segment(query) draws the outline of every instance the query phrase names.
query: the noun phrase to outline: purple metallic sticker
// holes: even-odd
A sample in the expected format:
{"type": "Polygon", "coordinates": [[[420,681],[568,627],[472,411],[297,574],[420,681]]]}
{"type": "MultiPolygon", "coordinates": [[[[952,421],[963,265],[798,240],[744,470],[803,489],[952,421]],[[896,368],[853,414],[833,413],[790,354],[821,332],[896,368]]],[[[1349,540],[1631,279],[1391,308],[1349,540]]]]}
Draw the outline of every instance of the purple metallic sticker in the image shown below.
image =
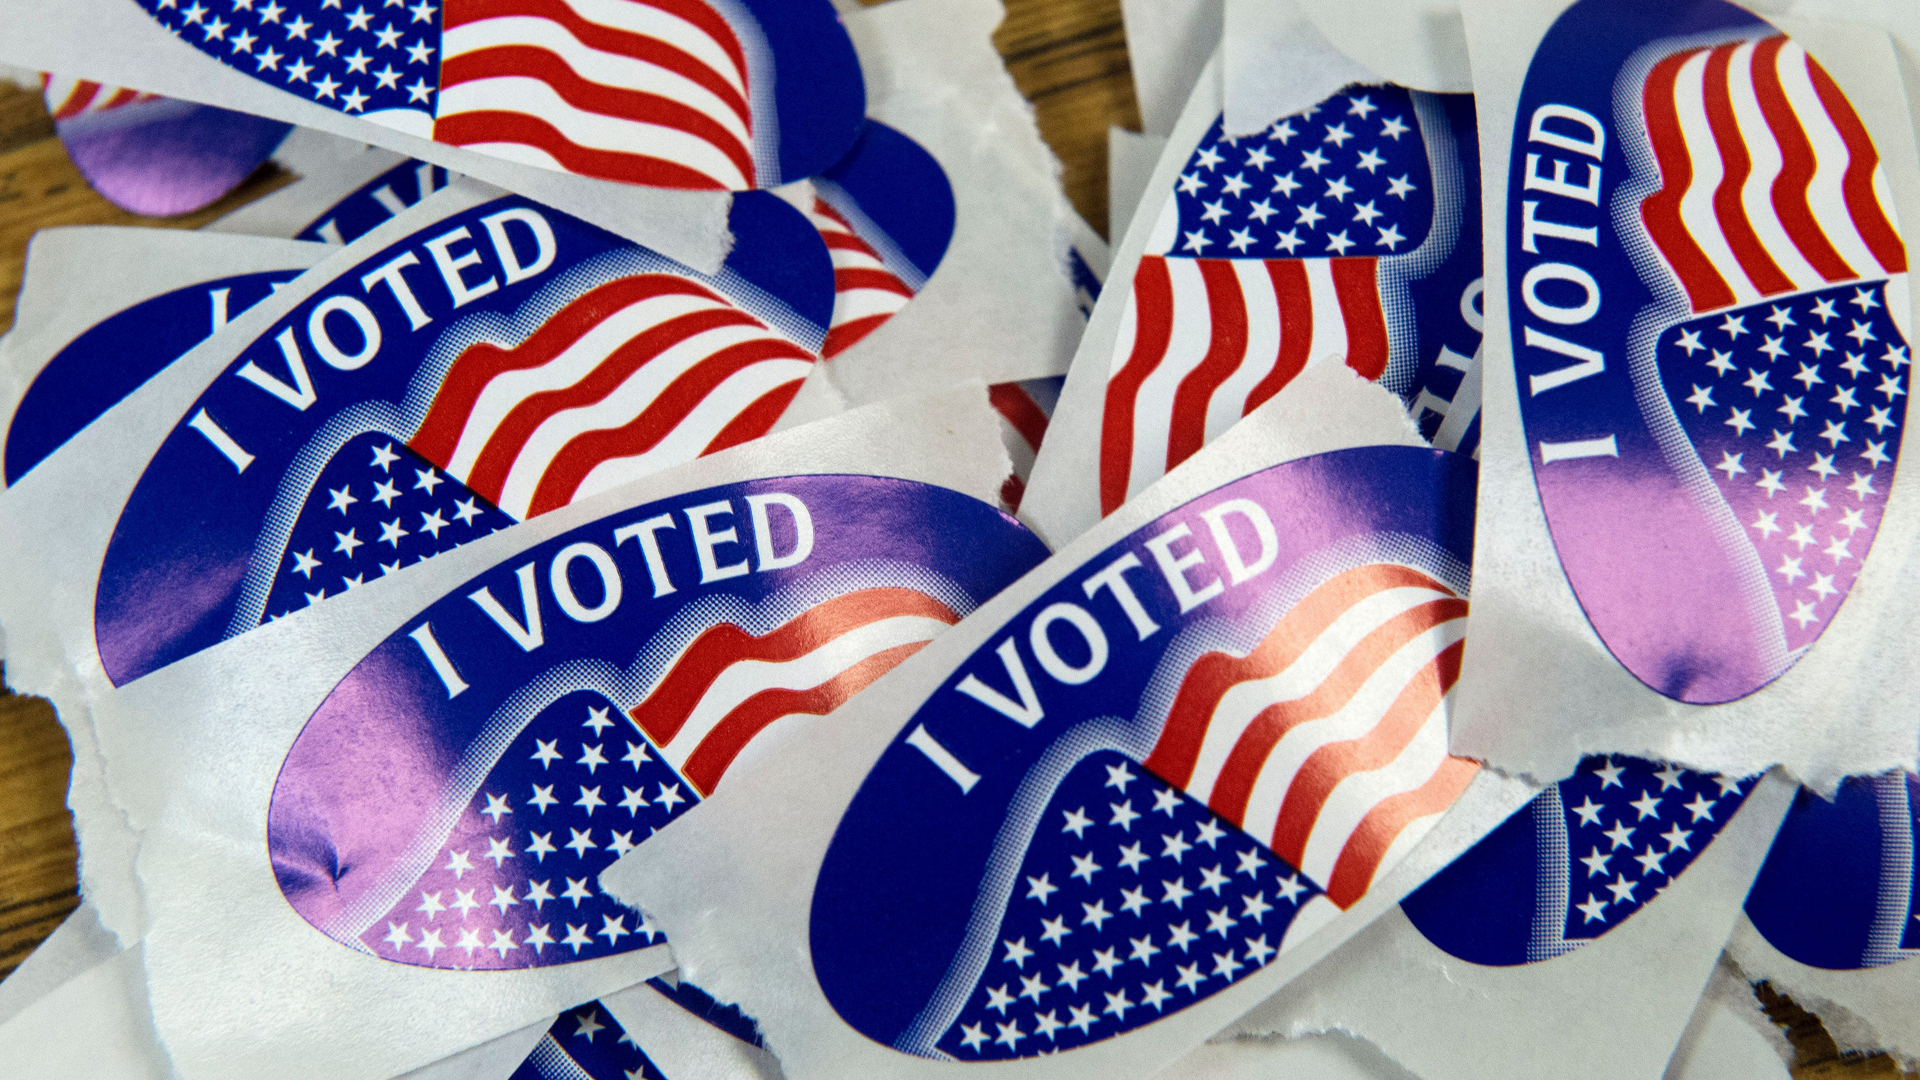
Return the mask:
{"type": "Polygon", "coordinates": [[[1665,3],[1583,0],[1560,17],[1535,54],[1521,98],[1510,156],[1507,260],[1517,385],[1535,481],[1560,562],[1589,621],[1615,658],[1647,686],[1677,701],[1709,705],[1748,696],[1787,670],[1829,627],[1868,557],[1893,480],[1905,412],[1908,302],[1905,255],[1875,143],[1843,92],[1816,60],[1768,24],[1722,0],[1665,3]]]}
{"type": "Polygon", "coordinates": [[[272,795],[266,838],[279,888],[302,918],[342,944],[395,962],[443,968],[523,969],[611,955],[661,941],[647,920],[597,890],[604,868],[711,793],[729,767],[786,717],[827,713],[1045,557],[1045,547],[1019,524],[986,504],[943,488],[869,476],[803,476],[725,485],[642,506],[580,527],[516,556],[434,601],[359,663],[322,702],[290,749],[272,795]]]}

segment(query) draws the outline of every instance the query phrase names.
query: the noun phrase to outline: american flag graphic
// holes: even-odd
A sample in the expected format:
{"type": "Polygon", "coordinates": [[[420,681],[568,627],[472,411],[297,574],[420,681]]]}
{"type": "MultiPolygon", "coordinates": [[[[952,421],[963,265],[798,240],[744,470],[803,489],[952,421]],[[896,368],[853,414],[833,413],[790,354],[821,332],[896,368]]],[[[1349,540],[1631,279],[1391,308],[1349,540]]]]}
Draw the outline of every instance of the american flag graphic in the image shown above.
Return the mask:
{"type": "Polygon", "coordinates": [[[1777,35],[1673,52],[1652,65],[1640,97],[1662,186],[1640,204],[1641,220],[1654,244],[1683,287],[1694,312],[1703,312],[1824,285],[1906,271],[1906,254],[1889,209],[1890,197],[1872,138],[1833,79],[1799,45],[1777,35]]]}
{"type": "Polygon", "coordinates": [[[63,121],[87,114],[105,112],[133,104],[167,100],[161,96],[103,84],[88,80],[75,79],[43,73],[42,81],[45,104],[54,121],[63,121]]]}
{"type": "Polygon", "coordinates": [[[605,1007],[596,1001],[562,1013],[508,1080],[669,1080],[605,1007]]]}
{"type": "Polygon", "coordinates": [[[771,139],[756,131],[756,112],[771,110],[771,61],[756,22],[734,5],[703,0],[453,0],[443,5],[414,0],[137,0],[165,29],[233,68],[309,101],[423,137],[518,162],[603,179],[670,188],[743,190],[779,180],[771,139]]]}
{"type": "Polygon", "coordinates": [[[410,447],[517,520],[532,517],[638,477],[755,438],[769,430],[789,403],[817,357],[813,349],[737,304],[711,285],[684,274],[656,271],[619,277],[578,294],[517,345],[477,342],[453,360],[410,447]]]}
{"type": "Polygon", "coordinates": [[[1306,594],[1250,652],[1209,651],[1188,665],[1167,707],[1164,727],[1144,767],[1179,787],[1301,869],[1342,909],[1358,900],[1377,877],[1424,835],[1471,781],[1478,765],[1447,754],[1447,703],[1458,676],[1465,640],[1467,601],[1436,578],[1406,566],[1375,563],[1343,571],[1306,594]]]}
{"type": "Polygon", "coordinates": [[[847,199],[840,200],[845,208],[837,208],[828,197],[834,187],[823,181],[815,181],[815,195],[808,217],[820,232],[833,260],[835,292],[832,321],[821,355],[830,360],[868,335],[904,307],[924,283],[924,274],[901,256],[888,257],[882,253],[893,245],[869,223],[866,237],[853,222],[866,220],[847,199]]]}
{"type": "Polygon", "coordinates": [[[997,384],[989,387],[989,403],[1001,417],[1003,442],[1012,458],[1013,471],[1002,485],[1001,498],[1011,511],[1017,512],[1024,490],[1064,383],[1064,377],[1057,376],[997,384]]]}
{"type": "Polygon", "coordinates": [[[1228,138],[1218,120],[1200,142],[1170,195],[1137,268],[1113,352],[1104,407],[1099,481],[1102,513],[1110,512],[1281,390],[1309,362],[1338,357],[1371,380],[1383,378],[1395,350],[1384,296],[1393,259],[1419,249],[1433,225],[1436,205],[1433,176],[1414,95],[1395,86],[1353,88],[1274,124],[1258,136],[1228,138]]]}
{"type": "Polygon", "coordinates": [[[1226,988],[1267,965],[1281,950],[1297,914],[1321,895],[1315,883],[1187,794],[1154,778],[1118,752],[1106,749],[1083,758],[1055,790],[1021,866],[985,968],[970,996],[935,1044],[937,1051],[963,1061],[1028,1057],[1087,1044],[1132,1030],[1226,988]]]}

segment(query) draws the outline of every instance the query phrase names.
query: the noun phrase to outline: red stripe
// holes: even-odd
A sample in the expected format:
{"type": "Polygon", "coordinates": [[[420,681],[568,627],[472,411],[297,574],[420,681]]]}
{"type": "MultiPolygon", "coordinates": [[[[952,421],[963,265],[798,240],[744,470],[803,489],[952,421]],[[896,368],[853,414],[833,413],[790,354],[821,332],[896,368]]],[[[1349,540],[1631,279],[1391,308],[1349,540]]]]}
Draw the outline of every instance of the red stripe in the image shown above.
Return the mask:
{"type": "Polygon", "coordinates": [[[117,88],[113,94],[99,107],[99,111],[107,111],[125,105],[137,102],[148,96],[128,88],[117,88]]]}
{"type": "Polygon", "coordinates": [[[1000,491],[1000,499],[1008,508],[1010,512],[1017,513],[1025,491],[1025,482],[1016,474],[1010,474],[1003,482],[1000,491]]]}
{"type": "Polygon", "coordinates": [[[532,393],[517,403],[491,432],[465,479],[467,486],[496,505],[512,467],[539,426],[562,411],[584,407],[605,400],[637,372],[669,350],[705,332],[729,326],[762,327],[758,320],[738,309],[720,308],[687,313],[650,327],[623,342],[570,385],[532,393]]]}
{"type": "Polygon", "coordinates": [[[1367,892],[1389,848],[1412,821],[1446,810],[1467,787],[1480,765],[1464,758],[1448,757],[1422,787],[1380,801],[1364,816],[1338,857],[1327,883],[1327,897],[1341,909],[1349,908],[1367,892]]]}
{"type": "Polygon", "coordinates": [[[1182,379],[1175,392],[1167,441],[1166,468],[1170,471],[1198,451],[1205,444],[1207,411],[1212,395],[1247,360],[1248,331],[1245,301],[1232,261],[1219,259],[1194,260],[1206,291],[1210,322],[1209,347],[1199,364],[1182,379]]]}
{"type": "Polygon", "coordinates": [[[814,204],[814,212],[830,219],[840,225],[849,233],[857,233],[848,219],[823,198],[816,194],[814,204]]]}
{"type": "MultiPolygon", "coordinates": [[[[1350,776],[1379,769],[1393,762],[1415,738],[1457,680],[1465,642],[1456,640],[1417,673],[1371,730],[1358,738],[1331,743],[1314,751],[1305,761],[1290,784],[1276,820],[1270,846],[1275,853],[1299,866],[1303,860],[1312,831],[1336,786],[1350,776]]],[[[1457,602],[1464,616],[1466,603],[1457,602]]]]}
{"type": "Polygon", "coordinates": [[[702,632],[668,670],[654,690],[628,714],[658,747],[670,744],[716,681],[733,665],[749,661],[780,663],[797,660],[851,631],[894,617],[917,616],[936,619],[952,626],[959,618],[948,606],[917,590],[897,587],[876,587],[844,594],[815,605],[763,635],[755,636],[734,623],[721,622],[702,632]]]}
{"type": "Polygon", "coordinates": [[[1888,273],[1904,272],[1907,267],[1904,243],[1882,209],[1873,189],[1873,175],[1879,163],[1877,151],[1868,132],[1837,85],[1809,53],[1806,62],[1815,90],[1848,149],[1849,158],[1842,185],[1846,204],[1854,225],[1881,266],[1888,273]]]}
{"type": "Polygon", "coordinates": [[[1793,284],[1770,258],[1747,216],[1741,191],[1751,173],[1751,160],[1733,112],[1730,94],[1730,60],[1740,42],[1717,47],[1708,54],[1704,82],[1704,108],[1724,173],[1712,196],[1712,205],[1721,232],[1749,280],[1765,296],[1791,290],[1793,284]]]}
{"type": "Polygon", "coordinates": [[[75,83],[65,100],[54,110],[53,119],[57,121],[68,119],[83,112],[101,89],[101,83],[83,80],[75,83]]]}
{"type": "Polygon", "coordinates": [[[1401,566],[1377,564],[1346,571],[1314,589],[1287,613],[1244,659],[1224,652],[1208,652],[1195,661],[1184,677],[1162,731],[1144,766],[1171,784],[1184,788],[1190,783],[1213,714],[1226,692],[1239,683],[1271,677],[1290,665],[1349,608],[1371,596],[1393,588],[1413,586],[1445,591],[1443,587],[1425,574],[1401,566]]]}
{"type": "Polygon", "coordinates": [[[1101,511],[1103,516],[1118,508],[1126,499],[1133,446],[1133,428],[1138,393],[1143,382],[1165,358],[1170,339],[1173,309],[1171,281],[1164,256],[1142,256],[1132,282],[1136,324],[1133,350],[1123,368],[1109,379],[1103,412],[1100,476],[1101,511]]]}
{"type": "Polygon", "coordinates": [[[1346,329],[1348,366],[1369,380],[1377,381],[1385,372],[1389,357],[1389,342],[1377,285],[1376,259],[1368,258],[1337,258],[1329,261],[1336,294],[1346,329]]]}
{"type": "Polygon", "coordinates": [[[880,259],[878,252],[856,235],[850,232],[842,232],[822,229],[820,235],[828,248],[835,250],[851,251],[880,259]]]}
{"type": "Polygon", "coordinates": [[[993,384],[988,390],[990,403],[1035,452],[1039,449],[1050,421],[1049,415],[1015,382],[993,384]]]}
{"type": "Polygon", "coordinates": [[[795,379],[770,390],[743,409],[730,421],[697,456],[704,456],[721,451],[759,437],[767,433],[785,411],[803,384],[804,379],[795,379]]]}
{"type": "Polygon", "coordinates": [[[468,347],[453,361],[418,432],[409,443],[410,448],[442,468],[448,468],[461,435],[483,390],[494,378],[508,371],[528,369],[545,365],[618,310],[647,299],[667,295],[689,295],[724,303],[721,297],[691,280],[667,274],[642,274],[603,284],[567,304],[521,344],[508,349],[485,342],[468,347]]]}
{"type": "Polygon", "coordinates": [[[811,354],[785,340],[765,338],[735,344],[716,352],[673,380],[635,418],[617,427],[583,432],[567,442],[542,473],[529,506],[529,518],[569,504],[592,469],[605,461],[645,453],[666,438],[728,377],[758,362],[786,358],[812,360],[811,354]]]}
{"type": "MultiPolygon", "coordinates": [[[[1250,797],[1272,751],[1287,732],[1310,721],[1327,717],[1346,706],[1386,661],[1405,646],[1436,627],[1467,615],[1466,601],[1450,598],[1430,601],[1401,612],[1368,633],[1345,654],[1332,672],[1305,696],[1267,706],[1246,726],[1228,755],[1207,803],[1215,812],[1236,824],[1243,824],[1250,797]]],[[[1281,854],[1297,863],[1297,855],[1281,854]]]]}
{"type": "Polygon", "coordinates": [[[1733,304],[1735,296],[1688,231],[1680,215],[1680,205],[1694,177],[1675,105],[1678,69],[1701,50],[1692,50],[1668,56],[1653,67],[1643,88],[1642,101],[1649,139],[1661,172],[1663,187],[1641,202],[1641,219],[1648,233],[1678,277],[1696,312],[1733,304]]]}
{"type": "Polygon", "coordinates": [[[1267,260],[1266,264],[1273,286],[1278,309],[1280,336],[1279,348],[1273,368],[1249,393],[1244,412],[1250,413],[1271,398],[1294,379],[1304,367],[1310,354],[1314,328],[1310,284],[1304,263],[1298,260],[1267,260]]]}
{"type": "Polygon", "coordinates": [[[537,46],[499,46],[457,56],[442,62],[442,90],[463,83],[496,78],[529,77],[549,85],[564,101],[586,112],[675,129],[696,136],[723,153],[749,181],[755,174],[751,151],[735,134],[707,114],[682,102],[660,94],[601,84],[582,77],[559,55],[537,46]]]}
{"type": "Polygon", "coordinates": [[[723,183],[679,163],[654,156],[584,147],[572,142],[549,122],[523,113],[486,109],[437,118],[431,135],[435,141],[454,146],[490,143],[509,143],[531,146],[548,154],[568,172],[579,175],[647,186],[693,190],[727,190],[723,183]]]}
{"type": "Polygon", "coordinates": [[[1812,145],[1785,95],[1778,69],[1778,56],[1787,39],[1778,35],[1757,43],[1752,64],[1757,100],[1783,158],[1781,173],[1774,179],[1770,192],[1773,211],[1803,257],[1829,282],[1850,279],[1857,276],[1830,242],[1812,214],[1808,194],[1817,167],[1812,145]]]}
{"type": "Polygon", "coordinates": [[[834,271],[836,292],[846,292],[861,289],[867,289],[891,292],[907,298],[913,297],[914,290],[891,272],[883,269],[865,268],[839,268],[834,271]]]}
{"type": "Polygon", "coordinates": [[[822,357],[830,359],[846,350],[890,319],[893,313],[882,313],[851,320],[831,327],[825,339],[822,349],[822,357]]]}
{"type": "MultiPolygon", "coordinates": [[[[499,17],[528,16],[549,20],[566,28],[579,42],[595,50],[629,57],[678,73],[719,96],[751,129],[750,107],[737,89],[703,61],[665,41],[585,20],[560,0],[450,0],[443,15],[443,30],[499,17]]],[[[700,0],[639,0],[647,5],[667,12],[694,24],[727,53],[743,85],[749,82],[744,54],[729,24],[700,0]]]]}

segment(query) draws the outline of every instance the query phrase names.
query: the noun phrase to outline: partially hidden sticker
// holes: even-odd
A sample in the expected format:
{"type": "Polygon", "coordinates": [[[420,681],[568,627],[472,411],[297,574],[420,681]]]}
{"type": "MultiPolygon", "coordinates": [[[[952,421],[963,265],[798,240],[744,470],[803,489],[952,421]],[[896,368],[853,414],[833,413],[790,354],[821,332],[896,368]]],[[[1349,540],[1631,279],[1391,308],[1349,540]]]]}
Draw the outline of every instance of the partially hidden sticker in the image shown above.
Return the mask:
{"type": "Polygon", "coordinates": [[[1211,125],[1168,195],[1138,265],[1113,351],[1104,402],[1099,475],[1101,513],[1108,514],[1277,393],[1311,362],[1342,362],[1399,395],[1436,446],[1471,452],[1466,438],[1477,414],[1477,392],[1465,376],[1481,344],[1481,260],[1477,136],[1471,95],[1412,92],[1391,85],[1351,87],[1252,136],[1226,138],[1221,119],[1211,125]]]}
{"type": "Polygon", "coordinates": [[[1747,899],[1744,911],[1755,928],[1780,953],[1802,964],[1822,969],[1849,970],[1879,967],[1920,956],[1920,864],[1915,861],[1915,839],[1920,829],[1920,777],[1899,770],[1876,777],[1853,778],[1843,782],[1831,802],[1804,788],[1797,795],[1747,899]]]}
{"type": "Polygon", "coordinates": [[[600,1002],[594,1001],[561,1014],[511,1075],[508,1080],[671,1080],[600,1002]]]}
{"type": "Polygon", "coordinates": [[[299,230],[293,239],[342,245],[349,243],[422,201],[430,194],[447,186],[454,175],[440,166],[413,160],[407,160],[393,166],[342,197],[299,230]]]}
{"type": "Polygon", "coordinates": [[[810,958],[825,996],[846,1022],[872,1040],[910,1054],[967,1061],[1022,1058],[1094,1043],[1149,1024],[1235,984],[1358,900],[1435,823],[1477,770],[1446,752],[1446,709],[1463,648],[1476,467],[1466,457],[1418,448],[1369,446],[1285,463],[1225,485],[1134,531],[1035,598],[941,684],[873,767],[840,821],[819,873],[811,907],[810,958]]]}
{"type": "Polygon", "coordinates": [[[1574,775],[1553,785],[1407,897],[1401,906],[1411,922],[1436,946],[1461,959],[1491,967],[1537,963],[1572,952],[1620,926],[1673,883],[1705,851],[1743,803],[1757,781],[1726,778],[1624,756],[1586,758],[1574,775]]]}
{"type": "Polygon", "coordinates": [[[149,463],[114,528],[95,597],[96,639],[106,674],[117,685],[279,616],[526,518],[767,432],[816,362],[832,307],[832,270],[818,235],[802,215],[769,193],[736,196],[730,218],[737,244],[718,275],[702,275],[644,248],[519,197],[497,200],[436,222],[345,271],[248,345],[189,410],[149,463]]]}
{"type": "Polygon", "coordinates": [[[1558,557],[1585,615],[1614,658],[1648,687],[1677,701],[1712,705],[1751,694],[1787,670],[1830,626],[1868,558],[1894,476],[1905,412],[1909,304],[1905,253],[1876,145],[1837,82],[1801,47],[1743,9],[1715,0],[1669,6],[1583,0],[1560,17],[1535,53],[1521,97],[1510,156],[1507,257],[1517,389],[1533,474],[1558,557]]]}
{"type": "Polygon", "coordinates": [[[770,187],[820,172],[842,157],[856,138],[865,108],[864,85],[852,44],[828,0],[454,0],[346,8],[337,0],[299,0],[217,9],[169,0],[131,0],[182,41],[266,86],[397,131],[501,159],[601,179],[667,188],[737,190],[770,187]]]}
{"type": "Polygon", "coordinates": [[[313,714],[288,752],[272,794],[266,839],[279,889],[304,920],[343,945],[395,962],[445,968],[519,969],[609,956],[662,941],[645,918],[598,891],[600,872],[715,790],[729,767],[786,717],[828,713],[1046,557],[1043,544],[998,509],[944,488],[876,477],[825,475],[760,480],[688,493],[587,524],[505,561],[425,608],[355,666],[313,714]]]}

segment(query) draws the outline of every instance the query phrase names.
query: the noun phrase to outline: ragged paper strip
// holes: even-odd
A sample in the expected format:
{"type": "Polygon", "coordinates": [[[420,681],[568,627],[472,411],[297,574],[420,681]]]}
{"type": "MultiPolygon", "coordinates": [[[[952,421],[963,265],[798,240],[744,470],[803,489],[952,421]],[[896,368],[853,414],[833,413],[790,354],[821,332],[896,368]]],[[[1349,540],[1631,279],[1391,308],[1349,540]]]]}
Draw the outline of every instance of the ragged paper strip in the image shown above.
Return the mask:
{"type": "Polygon", "coordinates": [[[1222,135],[1218,60],[1202,78],[1120,248],[1108,286],[1076,353],[1050,439],[1037,460],[1023,517],[1055,545],[1083,531],[1225,430],[1313,364],[1342,362],[1396,393],[1437,447],[1470,450],[1477,436],[1477,378],[1473,370],[1480,339],[1477,168],[1472,101],[1468,96],[1414,93],[1392,86],[1348,87],[1331,75],[1318,92],[1332,95],[1309,110],[1277,121],[1261,136],[1235,140],[1222,135]]]}
{"type": "Polygon", "coordinates": [[[603,875],[603,885],[668,929],[683,976],[753,1015],[789,1078],[950,1075],[982,1060],[1032,1076],[1096,1076],[1159,1069],[1305,968],[1510,813],[1531,793],[1445,754],[1443,702],[1460,646],[1469,537],[1457,527],[1472,493],[1470,460],[1424,448],[1395,399],[1334,364],[1312,370],[1259,414],[825,721],[796,725],[722,793],[603,875]],[[1316,722],[1312,685],[1269,688],[1259,673],[1303,653],[1319,679],[1338,664],[1382,665],[1368,692],[1316,722]],[[1353,766],[1329,741],[1365,737],[1388,761],[1368,779],[1341,783],[1353,766]],[[1404,647],[1390,663],[1348,648],[1383,619],[1404,647]],[[1255,719],[1266,705],[1298,698],[1301,725],[1255,719]],[[1434,824],[1463,789],[1473,809],[1434,824]],[[1381,717],[1403,687],[1421,703],[1381,717]]]}
{"type": "Polygon", "coordinates": [[[1170,135],[1198,79],[1221,42],[1224,0],[1121,0],[1129,57],[1144,134],[1164,139],[1170,135]]]}
{"type": "Polygon", "coordinates": [[[1789,1080],[1794,1051],[1784,1032],[1773,1024],[1756,999],[1754,989],[1723,955],[1699,1002],[1693,1018],[1664,1075],[1664,1080],[1789,1080]]]}
{"type": "Polygon", "coordinates": [[[1254,1035],[1342,1031],[1367,1039],[1424,1080],[1501,1075],[1613,1078],[1661,1076],[1675,1052],[1795,787],[1781,775],[1742,782],[1629,759],[1594,758],[1556,784],[1291,986],[1238,1021],[1231,1031],[1254,1035]]]}
{"type": "Polygon", "coordinates": [[[1454,750],[1538,777],[1564,775],[1584,752],[1621,751],[1739,775],[1781,761],[1799,778],[1829,791],[1842,776],[1913,764],[1920,729],[1907,684],[1920,618],[1900,594],[1920,515],[1894,468],[1907,409],[1907,342],[1912,313],[1899,220],[1920,220],[1912,128],[1893,52],[1884,36],[1858,27],[1794,23],[1792,38],[1727,3],[1657,12],[1606,0],[1566,6],[1468,5],[1487,174],[1489,276],[1486,470],[1483,475],[1473,650],[1454,730],[1454,750]]]}
{"type": "Polygon", "coordinates": [[[670,968],[659,931],[594,888],[597,872],[712,791],[724,772],[754,759],[783,717],[826,712],[1044,556],[1037,540],[989,504],[1006,467],[982,388],[869,408],[724,453],[559,511],[199,654],[123,687],[93,705],[111,787],[140,836],[137,868],[147,917],[143,945],[155,1024],[182,1077],[387,1077],[670,968]],[[443,1008],[463,1016],[459,1027],[422,1029],[418,1017],[443,1008]],[[314,1014],[334,1016],[335,1028],[314,1029],[314,1014]]]}

